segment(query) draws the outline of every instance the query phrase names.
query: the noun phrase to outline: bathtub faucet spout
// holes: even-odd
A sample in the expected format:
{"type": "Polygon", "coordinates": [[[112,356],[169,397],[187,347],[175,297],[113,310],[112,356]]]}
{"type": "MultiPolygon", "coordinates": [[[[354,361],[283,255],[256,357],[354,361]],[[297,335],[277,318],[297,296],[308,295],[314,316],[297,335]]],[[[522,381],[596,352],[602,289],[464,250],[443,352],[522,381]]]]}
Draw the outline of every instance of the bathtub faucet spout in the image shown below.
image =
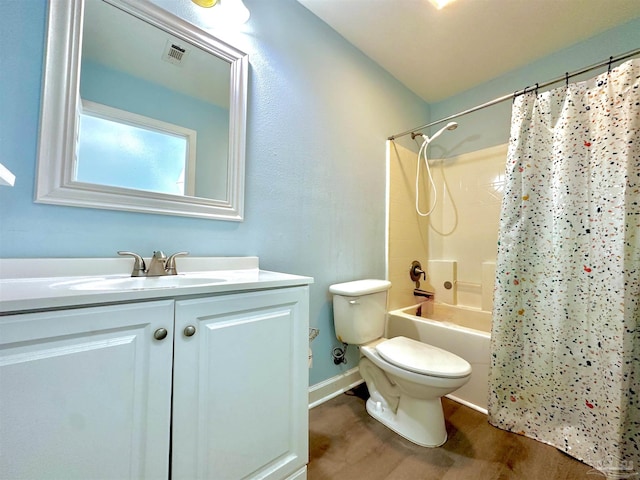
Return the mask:
{"type": "Polygon", "coordinates": [[[433,313],[434,304],[434,300],[435,296],[433,292],[430,292],[417,288],[413,291],[414,297],[418,304],[416,312],[416,316],[422,317],[423,316],[427,316],[433,313]]]}

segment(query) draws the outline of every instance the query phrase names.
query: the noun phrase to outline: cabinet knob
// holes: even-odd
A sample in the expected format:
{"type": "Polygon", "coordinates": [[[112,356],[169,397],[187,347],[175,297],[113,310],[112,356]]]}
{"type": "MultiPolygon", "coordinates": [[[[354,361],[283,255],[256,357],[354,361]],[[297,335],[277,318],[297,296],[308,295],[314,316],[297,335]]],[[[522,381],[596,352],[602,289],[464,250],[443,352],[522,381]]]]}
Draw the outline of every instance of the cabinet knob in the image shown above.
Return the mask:
{"type": "Polygon", "coordinates": [[[196,332],[196,327],[192,325],[187,325],[189,326],[186,326],[183,332],[185,336],[189,337],[193,336],[196,332]]]}
{"type": "Polygon", "coordinates": [[[157,340],[162,340],[167,337],[168,333],[167,329],[163,328],[158,328],[154,333],[154,338],[157,340]]]}

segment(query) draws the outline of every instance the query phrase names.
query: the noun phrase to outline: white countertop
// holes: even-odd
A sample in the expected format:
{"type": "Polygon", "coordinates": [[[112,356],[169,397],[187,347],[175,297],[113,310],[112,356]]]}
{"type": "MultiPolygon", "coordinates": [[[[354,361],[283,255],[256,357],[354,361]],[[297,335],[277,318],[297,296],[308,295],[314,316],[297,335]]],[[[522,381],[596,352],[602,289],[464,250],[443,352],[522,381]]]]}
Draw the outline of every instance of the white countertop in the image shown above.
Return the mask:
{"type": "Polygon", "coordinates": [[[196,295],[207,295],[313,284],[313,278],[282,273],[260,270],[257,257],[183,257],[175,260],[179,274],[211,274],[222,281],[214,284],[178,286],[163,288],[116,290],[76,290],[64,287],[87,281],[130,277],[133,260],[124,258],[76,259],[0,259],[0,315],[33,311],[99,304],[148,300],[196,295]]]}

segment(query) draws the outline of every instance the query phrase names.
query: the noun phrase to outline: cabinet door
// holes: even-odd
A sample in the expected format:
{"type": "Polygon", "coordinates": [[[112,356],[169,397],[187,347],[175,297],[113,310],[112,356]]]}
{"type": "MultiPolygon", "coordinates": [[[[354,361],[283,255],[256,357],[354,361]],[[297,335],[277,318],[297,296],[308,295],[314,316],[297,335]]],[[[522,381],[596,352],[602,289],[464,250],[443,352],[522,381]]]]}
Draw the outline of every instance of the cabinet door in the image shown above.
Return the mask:
{"type": "Polygon", "coordinates": [[[172,479],[197,479],[237,480],[248,478],[282,479],[307,465],[308,451],[308,287],[297,287],[176,302],[172,463],[172,479]],[[195,333],[188,337],[189,327],[195,327],[195,333]]]}
{"type": "Polygon", "coordinates": [[[169,425],[170,415],[173,301],[161,301],[140,304],[118,305],[0,317],[0,478],[61,479],[123,479],[168,478],[169,425]],[[159,328],[167,329],[167,338],[154,340],[154,331],[159,328]]]}

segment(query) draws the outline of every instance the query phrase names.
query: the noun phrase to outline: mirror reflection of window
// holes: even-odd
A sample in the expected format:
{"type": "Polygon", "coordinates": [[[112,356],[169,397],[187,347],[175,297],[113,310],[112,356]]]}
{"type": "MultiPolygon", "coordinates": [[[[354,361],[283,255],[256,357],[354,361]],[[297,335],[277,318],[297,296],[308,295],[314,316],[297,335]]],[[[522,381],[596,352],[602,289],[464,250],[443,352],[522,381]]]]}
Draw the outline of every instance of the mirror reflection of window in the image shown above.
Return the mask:
{"type": "Polygon", "coordinates": [[[182,127],[91,102],[84,101],[80,118],[75,175],[75,180],[87,183],[96,183],[109,186],[178,195],[194,196],[195,189],[196,132],[182,127]]]}

